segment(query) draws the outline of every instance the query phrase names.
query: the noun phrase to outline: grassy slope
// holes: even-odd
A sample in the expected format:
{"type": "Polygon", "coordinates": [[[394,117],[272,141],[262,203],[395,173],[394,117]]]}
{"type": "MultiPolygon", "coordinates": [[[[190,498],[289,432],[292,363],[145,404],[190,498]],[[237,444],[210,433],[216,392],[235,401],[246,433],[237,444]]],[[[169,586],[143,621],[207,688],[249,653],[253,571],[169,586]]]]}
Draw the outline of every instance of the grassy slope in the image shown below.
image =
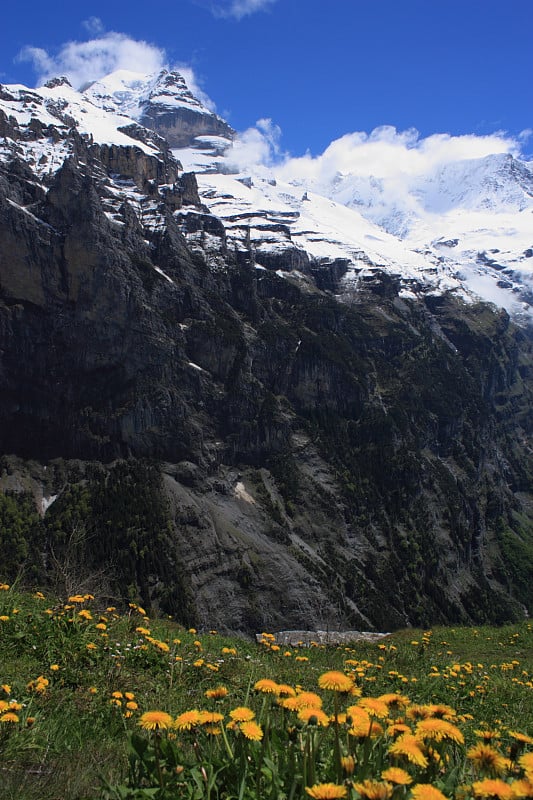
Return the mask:
{"type": "Polygon", "coordinates": [[[151,709],[163,709],[175,715],[192,708],[214,708],[214,703],[205,699],[204,691],[221,684],[228,688],[228,696],[215,705],[225,714],[248,699],[251,705],[260,699],[247,698],[251,685],[262,677],[316,691],[318,676],[328,669],[348,669],[367,696],[400,690],[414,702],[445,702],[464,714],[462,729],[469,743],[475,741],[474,729],[497,727],[504,737],[507,726],[533,736],[533,623],[501,628],[436,628],[432,632],[400,631],[377,644],[357,643],[347,647],[279,648],[222,637],[213,632],[184,631],[169,620],[148,620],[136,605],[123,612],[100,609],[95,601],[87,597],[63,603],[5,588],[0,591],[0,702],[22,704],[15,710],[20,722],[0,723],[0,768],[5,800],[98,798],[102,778],[118,783],[126,773],[126,731],[138,729],[139,714],[151,709]],[[137,708],[126,708],[127,697],[113,697],[113,692],[131,692],[137,708]]]}

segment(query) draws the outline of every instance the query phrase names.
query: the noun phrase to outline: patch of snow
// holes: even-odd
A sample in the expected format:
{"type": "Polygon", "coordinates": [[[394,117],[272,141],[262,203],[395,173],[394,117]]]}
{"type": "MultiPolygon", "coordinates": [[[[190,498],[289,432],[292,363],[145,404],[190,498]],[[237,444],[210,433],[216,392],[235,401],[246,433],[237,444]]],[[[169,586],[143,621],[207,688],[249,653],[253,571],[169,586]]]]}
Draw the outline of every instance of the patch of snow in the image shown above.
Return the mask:
{"type": "Polygon", "coordinates": [[[47,497],[43,496],[41,503],[41,512],[43,516],[44,516],[50,506],[54,503],[58,496],[59,495],[52,495],[47,497]]]}
{"type": "Polygon", "coordinates": [[[249,494],[245,487],[243,482],[237,482],[234,488],[233,492],[235,497],[248,503],[252,504],[256,503],[255,499],[249,494]]]}

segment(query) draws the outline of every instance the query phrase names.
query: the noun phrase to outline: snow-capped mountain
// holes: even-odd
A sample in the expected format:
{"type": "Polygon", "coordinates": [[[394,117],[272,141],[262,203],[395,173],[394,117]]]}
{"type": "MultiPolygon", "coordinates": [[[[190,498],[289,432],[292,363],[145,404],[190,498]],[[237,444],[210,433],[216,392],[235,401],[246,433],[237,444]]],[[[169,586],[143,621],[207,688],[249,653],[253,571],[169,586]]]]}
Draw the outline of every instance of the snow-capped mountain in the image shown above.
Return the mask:
{"type": "Polygon", "coordinates": [[[350,291],[376,267],[400,277],[404,296],[431,291],[455,291],[467,299],[480,298],[501,306],[517,317],[530,318],[533,299],[533,172],[530,164],[519,161],[510,154],[498,154],[450,163],[402,182],[401,189],[376,176],[346,173],[327,180],[291,176],[291,162],[276,167],[250,166],[243,172],[235,172],[232,143],[228,142],[224,151],[219,140],[211,151],[207,141],[203,149],[179,149],[174,152],[188,169],[196,171],[201,196],[212,211],[226,221],[229,236],[243,242],[244,232],[255,245],[259,264],[267,261],[270,253],[289,250],[289,236],[276,229],[280,212],[285,213],[293,250],[303,252],[318,264],[337,259],[346,260],[346,270],[338,291],[350,291]],[[268,220],[273,222],[266,237],[268,220]],[[247,218],[249,225],[243,232],[243,224],[247,218]]]}
{"type": "MultiPolygon", "coordinates": [[[[45,186],[67,158],[77,156],[77,134],[92,145],[140,149],[153,164],[164,164],[157,188],[144,186],[139,177],[112,169],[105,181],[109,218],[120,224],[119,207],[126,198],[144,226],[165,224],[158,212],[159,195],[168,194],[179,167],[196,174],[201,202],[223,223],[224,232],[206,233],[190,223],[190,215],[198,214],[198,209],[175,209],[175,216],[191,245],[202,250],[213,267],[219,269],[226,246],[250,254],[258,268],[273,269],[299,280],[327,285],[340,295],[352,293],[375,272],[389,272],[398,282],[401,296],[412,297],[429,292],[453,291],[467,299],[481,298],[500,305],[519,319],[528,320],[533,313],[533,174],[531,166],[506,153],[448,163],[429,172],[409,174],[399,185],[382,177],[349,170],[326,179],[302,178],[287,161],[270,167],[250,163],[243,169],[234,130],[190,92],[182,75],[164,70],[149,76],[120,70],[76,92],[65,79],[55,79],[37,90],[15,85],[2,87],[0,97],[0,159],[22,158],[45,186]]],[[[155,175],[144,175],[145,182],[155,175]]]]}
{"type": "Polygon", "coordinates": [[[153,603],[182,620],[246,631],[325,626],[380,628],[449,621],[500,622],[533,613],[530,569],[533,493],[533,341],[530,327],[514,325],[501,307],[530,324],[529,284],[533,260],[531,166],[501,155],[415,167],[398,162],[387,174],[376,159],[323,170],[308,157],[266,166],[257,158],[269,125],[239,136],[189,89],[179,73],[163,71],[150,76],[118,72],[78,91],[60,77],[39,88],[0,86],[0,491],[31,492],[44,513],[43,498],[57,497],[50,509],[53,559],[31,540],[43,574],[60,560],[68,523],[80,519],[79,564],[70,574],[106,576],[105,595],[153,603]],[[472,301],[480,297],[498,302],[500,309],[472,301]]]}

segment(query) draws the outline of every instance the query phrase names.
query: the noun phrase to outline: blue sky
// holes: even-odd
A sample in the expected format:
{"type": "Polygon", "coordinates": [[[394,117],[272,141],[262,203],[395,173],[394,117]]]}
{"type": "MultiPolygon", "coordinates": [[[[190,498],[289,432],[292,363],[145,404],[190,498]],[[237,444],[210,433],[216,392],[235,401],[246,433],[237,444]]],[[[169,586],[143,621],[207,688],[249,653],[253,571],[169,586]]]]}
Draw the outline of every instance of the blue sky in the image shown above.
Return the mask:
{"type": "MultiPolygon", "coordinates": [[[[65,43],[93,41],[123,33],[122,44],[141,40],[152,46],[139,50],[138,68],[151,63],[150,56],[170,64],[189,64],[199,84],[237,131],[251,127],[259,118],[269,118],[282,129],[281,148],[295,155],[321,153],[332,140],[352,131],[368,131],[387,124],[401,131],[415,127],[423,138],[435,133],[487,135],[501,130],[514,137],[533,126],[533,0],[264,0],[178,0],[158,2],[93,2],[87,5],[29,1],[4,3],[0,33],[0,82],[35,85],[44,59],[62,65],[65,43]],[[40,55],[28,56],[22,61],[19,55],[27,47],[40,48],[40,55]]],[[[532,139],[525,146],[531,154],[532,139]]]]}

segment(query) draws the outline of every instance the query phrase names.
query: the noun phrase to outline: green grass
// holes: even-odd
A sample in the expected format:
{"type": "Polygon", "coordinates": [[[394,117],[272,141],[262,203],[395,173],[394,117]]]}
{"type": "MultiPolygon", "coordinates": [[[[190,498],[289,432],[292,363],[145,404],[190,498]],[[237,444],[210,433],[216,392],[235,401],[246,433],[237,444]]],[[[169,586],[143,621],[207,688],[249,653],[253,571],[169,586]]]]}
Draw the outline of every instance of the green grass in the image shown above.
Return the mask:
{"type": "MultiPolygon", "coordinates": [[[[256,787],[241,786],[242,797],[287,797],[289,770],[299,777],[292,794],[294,799],[304,795],[305,782],[337,779],[338,755],[352,748],[358,760],[359,777],[378,778],[377,765],[385,756],[384,744],[363,742],[335,732],[333,723],[327,730],[312,729],[281,711],[269,696],[252,691],[256,681],[263,678],[317,692],[319,676],[328,670],[345,671],[368,698],[398,691],[414,704],[445,704],[455,707],[466,742],[460,753],[454,744],[453,761],[464,765],[464,750],[479,738],[478,730],[496,730],[501,752],[508,756],[512,742],[508,729],[533,736],[533,624],[529,622],[500,628],[436,628],[431,631],[402,630],[374,644],[361,642],[337,647],[285,648],[204,632],[187,631],[167,619],[148,620],[137,605],[120,612],[102,608],[90,597],[59,601],[5,587],[0,593],[0,703],[0,779],[2,798],[22,800],[95,800],[104,796],[117,798],[233,796],[220,781],[237,780],[248,763],[257,766],[256,787]],[[263,742],[247,742],[232,730],[226,748],[220,734],[204,745],[188,732],[181,736],[144,733],[138,724],[142,713],[156,709],[176,715],[191,709],[217,710],[229,722],[229,711],[243,704],[253,708],[265,732],[263,742]],[[299,774],[310,767],[310,758],[296,766],[283,761],[296,737],[303,747],[315,747],[312,773],[299,774]],[[175,781],[176,766],[189,777],[164,793],[155,780],[159,746],[167,749],[160,756],[169,782],[175,781]],[[205,691],[224,685],[228,695],[218,700],[206,698],[205,691]],[[213,768],[213,786],[207,791],[209,781],[200,770],[213,768]],[[233,773],[228,772],[227,747],[234,755],[233,773]],[[1,721],[4,714],[15,713],[19,721],[1,721]],[[136,773],[137,789],[132,788],[132,768],[136,773]],[[203,760],[195,759],[201,746],[203,760]],[[237,753],[243,762],[237,771],[237,753]]],[[[457,791],[458,777],[452,788],[443,770],[431,779],[450,795],[457,791]]],[[[326,713],[334,713],[333,695],[323,692],[326,713]]],[[[470,779],[463,765],[460,779],[470,779]]]]}

